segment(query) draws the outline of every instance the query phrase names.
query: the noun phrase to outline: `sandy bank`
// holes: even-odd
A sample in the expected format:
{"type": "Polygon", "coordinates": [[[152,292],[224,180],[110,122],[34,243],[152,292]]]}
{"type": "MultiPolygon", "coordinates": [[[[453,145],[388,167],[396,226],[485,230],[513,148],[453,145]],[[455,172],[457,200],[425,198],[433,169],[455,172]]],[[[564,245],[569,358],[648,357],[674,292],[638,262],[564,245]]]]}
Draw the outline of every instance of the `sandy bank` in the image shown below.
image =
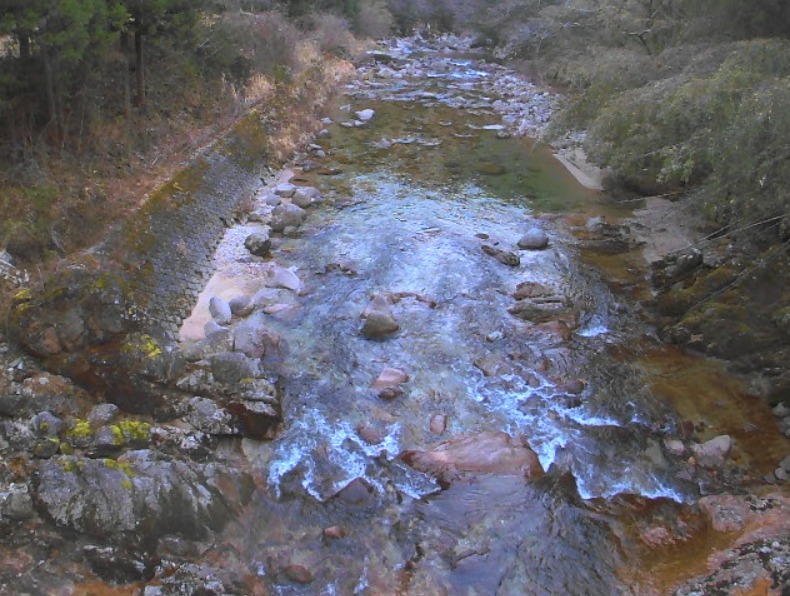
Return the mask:
{"type": "Polygon", "coordinates": [[[582,185],[592,190],[603,190],[603,170],[588,162],[585,152],[580,147],[574,148],[563,148],[555,151],[554,155],[576,179],[582,185]]]}

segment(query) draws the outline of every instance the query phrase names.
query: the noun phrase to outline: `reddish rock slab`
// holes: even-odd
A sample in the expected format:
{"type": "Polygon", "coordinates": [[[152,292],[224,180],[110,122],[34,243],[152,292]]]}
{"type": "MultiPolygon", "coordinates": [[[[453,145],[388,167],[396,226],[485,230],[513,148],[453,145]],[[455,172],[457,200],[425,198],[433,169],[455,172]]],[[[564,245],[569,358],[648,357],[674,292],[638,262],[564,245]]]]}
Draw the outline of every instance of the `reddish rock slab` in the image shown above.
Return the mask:
{"type": "Polygon", "coordinates": [[[359,423],[356,428],[356,432],[359,437],[368,444],[373,445],[381,443],[387,434],[385,432],[367,423],[359,423]]]}
{"type": "Polygon", "coordinates": [[[377,392],[381,395],[394,390],[398,390],[400,386],[409,380],[408,374],[401,370],[395,368],[387,367],[382,370],[379,376],[371,385],[371,389],[377,392]]]}
{"type": "Polygon", "coordinates": [[[434,445],[431,449],[423,451],[412,450],[401,453],[400,458],[411,467],[434,476],[441,481],[449,484],[462,473],[481,474],[525,474],[530,478],[542,475],[543,471],[536,455],[525,442],[500,431],[488,431],[482,433],[461,435],[434,445]]]}

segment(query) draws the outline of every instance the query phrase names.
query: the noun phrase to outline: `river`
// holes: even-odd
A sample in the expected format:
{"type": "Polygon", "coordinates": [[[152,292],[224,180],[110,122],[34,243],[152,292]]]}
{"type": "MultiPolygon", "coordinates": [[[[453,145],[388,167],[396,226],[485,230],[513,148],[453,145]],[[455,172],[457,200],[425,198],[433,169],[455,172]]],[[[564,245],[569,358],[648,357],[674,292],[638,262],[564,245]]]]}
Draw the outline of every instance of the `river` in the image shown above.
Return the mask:
{"type": "MultiPolygon", "coordinates": [[[[230,230],[216,256],[217,273],[181,334],[186,340],[200,337],[207,296],[248,294],[269,308],[255,316],[282,339],[279,358],[270,362],[283,396],[285,422],[276,439],[260,443],[244,439],[241,447],[258,480],[253,502],[225,532],[244,564],[277,594],[617,594],[634,592],[632,562],[608,503],[628,498],[676,506],[696,500],[712,479],[684,474],[684,462],[667,454],[664,439],[681,436],[690,392],[722,400],[722,412],[737,409],[741,394],[716,365],[667,350],[656,340],[650,319],[632,298],[648,291],[638,255],[589,255],[574,232],[592,218],[624,216],[602,192],[584,188],[540,142],[519,133],[540,131],[551,112],[550,97],[498,65],[488,64],[460,41],[433,43],[410,39],[389,47],[387,59],[365,66],[330,114],[332,121],[306,167],[285,172],[280,179],[317,187],[324,197],[297,232],[275,238],[273,260],[299,277],[298,291],[265,289],[255,281],[271,263],[248,255],[242,240],[262,224],[248,223],[230,230]],[[362,314],[375,296],[383,297],[400,329],[377,342],[362,335],[362,314]],[[383,398],[373,384],[385,368],[400,371],[406,380],[383,398]],[[549,237],[545,250],[520,250],[514,246],[528,230],[538,228],[549,237]],[[672,385],[691,366],[696,372],[685,393],[672,385]],[[513,316],[516,291],[527,298],[527,315],[513,316]],[[516,267],[496,257],[498,249],[518,255],[516,267]],[[374,110],[371,120],[354,122],[360,110],[374,110]],[[614,291],[620,282],[629,275],[629,292],[614,291]]],[[[738,432],[739,423],[708,423],[706,433],[738,432]]],[[[761,456],[744,437],[741,457],[745,463],[761,456]]]]}

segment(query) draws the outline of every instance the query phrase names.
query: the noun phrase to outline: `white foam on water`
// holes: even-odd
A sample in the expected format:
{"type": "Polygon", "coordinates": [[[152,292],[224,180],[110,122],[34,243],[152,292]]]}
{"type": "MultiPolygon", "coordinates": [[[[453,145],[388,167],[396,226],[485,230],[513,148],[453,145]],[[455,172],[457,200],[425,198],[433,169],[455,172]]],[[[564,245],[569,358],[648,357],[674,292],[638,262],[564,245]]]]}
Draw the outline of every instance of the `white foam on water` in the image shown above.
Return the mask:
{"type": "Polygon", "coordinates": [[[589,338],[596,337],[610,333],[611,329],[606,324],[606,318],[600,314],[593,314],[576,333],[579,336],[589,338]]]}
{"type": "Polygon", "coordinates": [[[578,424],[583,426],[594,427],[622,427],[623,425],[616,419],[605,417],[585,414],[582,408],[563,408],[561,413],[578,424]]]}
{"type": "Polygon", "coordinates": [[[600,324],[584,328],[576,332],[579,336],[588,338],[601,336],[610,333],[610,329],[605,325],[600,324]]]}
{"type": "Polygon", "coordinates": [[[654,475],[650,474],[639,482],[628,476],[631,468],[625,467],[620,469],[617,477],[607,477],[606,490],[593,490],[589,482],[585,480],[584,475],[575,474],[579,494],[583,499],[604,498],[608,499],[621,494],[632,494],[651,499],[665,498],[680,503],[688,503],[692,497],[683,494],[673,487],[668,486],[654,475]]]}
{"type": "Polygon", "coordinates": [[[370,445],[363,441],[349,422],[345,421],[330,423],[322,411],[311,407],[295,417],[295,421],[279,440],[269,468],[267,480],[277,498],[281,498],[281,483],[284,476],[298,469],[302,476],[301,485],[305,491],[319,501],[323,501],[356,478],[364,478],[377,489],[384,490],[380,482],[366,474],[372,459],[384,456],[391,460],[401,449],[399,441],[400,426],[394,425],[380,443],[370,445]],[[328,447],[327,460],[342,470],[342,475],[331,479],[330,491],[323,491],[318,487],[326,485],[325,479],[317,477],[316,465],[312,453],[320,444],[328,447]],[[348,448],[349,443],[357,447],[352,450],[348,448]]]}

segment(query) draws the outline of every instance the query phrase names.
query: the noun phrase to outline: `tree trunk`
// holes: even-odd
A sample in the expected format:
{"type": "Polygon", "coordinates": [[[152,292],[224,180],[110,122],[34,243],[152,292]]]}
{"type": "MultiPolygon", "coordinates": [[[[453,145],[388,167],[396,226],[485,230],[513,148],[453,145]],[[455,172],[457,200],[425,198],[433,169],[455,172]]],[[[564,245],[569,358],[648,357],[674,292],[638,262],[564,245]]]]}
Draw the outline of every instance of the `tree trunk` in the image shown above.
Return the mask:
{"type": "Polygon", "coordinates": [[[135,45],[137,94],[136,103],[139,107],[145,106],[146,100],[145,77],[145,71],[143,35],[138,22],[135,32],[135,45]]]}
{"type": "Polygon", "coordinates": [[[124,114],[127,119],[131,116],[131,95],[130,74],[129,51],[129,35],[127,31],[122,31],[120,35],[120,43],[122,79],[123,91],[123,102],[124,114]]]}
{"type": "Polygon", "coordinates": [[[42,56],[45,78],[45,85],[47,101],[49,124],[54,127],[54,134],[55,138],[60,138],[60,124],[58,114],[56,94],[53,70],[51,60],[48,51],[44,49],[42,56]]]}
{"type": "Polygon", "coordinates": [[[26,65],[29,63],[31,55],[30,44],[30,39],[27,33],[23,32],[17,33],[17,37],[19,45],[20,61],[26,65]]]}

